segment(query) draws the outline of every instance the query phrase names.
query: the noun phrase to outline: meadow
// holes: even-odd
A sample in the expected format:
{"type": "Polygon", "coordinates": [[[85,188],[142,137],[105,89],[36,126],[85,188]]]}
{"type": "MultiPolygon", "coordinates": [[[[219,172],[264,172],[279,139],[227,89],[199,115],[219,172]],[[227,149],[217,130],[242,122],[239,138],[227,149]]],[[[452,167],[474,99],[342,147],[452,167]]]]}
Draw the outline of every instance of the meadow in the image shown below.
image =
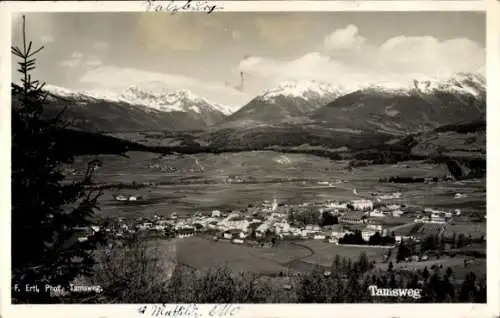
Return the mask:
{"type": "Polygon", "coordinates": [[[173,212],[190,214],[199,211],[244,209],[249,205],[276,198],[281,202],[295,204],[309,201],[346,200],[371,197],[374,192],[385,193],[402,192],[402,197],[389,203],[404,204],[420,208],[427,207],[450,209],[460,208],[466,211],[485,212],[485,180],[474,180],[467,182],[454,182],[427,184],[406,184],[380,183],[379,179],[393,176],[444,177],[448,172],[444,165],[419,162],[408,162],[397,165],[372,165],[349,169],[349,162],[332,160],[317,156],[301,154],[285,154],[268,151],[252,151],[239,153],[184,155],[161,156],[157,154],[136,152],[127,153],[127,157],[104,155],[96,157],[79,157],[74,167],[82,171],[87,162],[96,158],[102,160],[103,164],[95,173],[95,183],[100,184],[116,185],[149,184],[138,189],[107,189],[100,200],[103,215],[135,217],[139,216],[168,215],[173,212]],[[114,200],[113,196],[118,194],[137,195],[144,197],[143,204],[128,205],[114,200]],[[454,199],[456,192],[466,195],[459,199],[454,199]],[[319,182],[332,182],[332,186],[324,185],[319,182]],[[352,194],[355,188],[359,195],[352,194]],[[151,168],[155,165],[164,169],[151,168]]]}
{"type": "Polygon", "coordinates": [[[336,255],[354,260],[358,259],[361,253],[365,252],[369,260],[378,262],[382,260],[383,253],[387,252],[387,249],[381,248],[346,246],[340,246],[318,240],[307,240],[295,242],[284,241],[273,247],[254,247],[233,244],[228,241],[213,241],[199,237],[194,237],[176,241],[177,263],[198,269],[212,268],[224,264],[237,271],[245,271],[266,274],[284,272],[308,272],[316,265],[327,268],[331,266],[336,255]]]}

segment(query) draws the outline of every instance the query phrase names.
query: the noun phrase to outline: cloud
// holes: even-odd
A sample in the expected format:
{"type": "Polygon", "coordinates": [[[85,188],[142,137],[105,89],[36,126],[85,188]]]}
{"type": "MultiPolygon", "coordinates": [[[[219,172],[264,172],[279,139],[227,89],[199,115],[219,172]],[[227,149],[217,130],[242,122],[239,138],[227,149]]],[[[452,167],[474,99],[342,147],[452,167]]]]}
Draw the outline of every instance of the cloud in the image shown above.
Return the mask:
{"type": "Polygon", "coordinates": [[[334,31],[330,34],[324,38],[324,46],[326,50],[339,50],[360,49],[367,39],[363,37],[358,34],[358,28],[352,24],[342,29],[338,29],[334,31]]]}
{"type": "Polygon", "coordinates": [[[81,61],[78,59],[67,59],[69,60],[64,60],[59,63],[59,65],[64,67],[72,69],[75,68],[79,67],[81,65],[81,61]]]}
{"type": "Polygon", "coordinates": [[[56,40],[55,39],[52,35],[43,35],[40,40],[41,40],[41,41],[44,45],[47,44],[52,43],[56,40]]]}
{"type": "Polygon", "coordinates": [[[60,66],[72,69],[79,67],[82,65],[82,62],[84,55],[83,53],[78,51],[74,51],[70,56],[71,57],[58,63],[60,66]]]}
{"type": "Polygon", "coordinates": [[[103,51],[108,49],[109,45],[107,42],[103,41],[98,41],[93,44],[94,49],[99,51],[103,51]]]}
{"type": "Polygon", "coordinates": [[[82,59],[84,55],[83,53],[78,51],[74,51],[71,55],[71,58],[77,60],[78,60],[82,59]]]}
{"type": "Polygon", "coordinates": [[[90,57],[85,61],[85,65],[89,67],[97,67],[101,65],[102,65],[102,61],[96,57],[90,57]]]}
{"type": "Polygon", "coordinates": [[[87,55],[83,53],[78,51],[74,51],[71,55],[69,59],[64,60],[59,63],[59,65],[68,68],[73,69],[77,68],[96,67],[102,65],[102,61],[96,56],[95,55],[91,55],[87,56],[87,55]]]}
{"type": "Polygon", "coordinates": [[[157,91],[165,90],[172,91],[183,89],[189,89],[195,94],[217,103],[234,106],[242,106],[248,102],[253,96],[238,91],[228,86],[224,83],[213,81],[205,81],[178,74],[166,74],[131,68],[125,68],[107,65],[109,66],[100,66],[88,71],[80,78],[80,82],[88,86],[92,86],[98,89],[105,89],[119,93],[131,86],[136,86],[157,91]]]}
{"type": "Polygon", "coordinates": [[[486,53],[484,48],[480,47],[477,43],[465,38],[459,38],[442,41],[430,36],[414,37],[399,36],[390,39],[381,45],[377,52],[380,67],[387,67],[394,65],[401,67],[406,71],[429,73],[470,72],[476,70],[485,64],[486,53]]]}
{"type": "Polygon", "coordinates": [[[260,57],[251,57],[240,62],[238,69],[254,76],[258,76],[261,81],[269,81],[275,84],[286,79],[311,79],[324,81],[339,85],[357,87],[371,83],[381,83],[398,85],[409,83],[413,78],[428,77],[442,77],[451,75],[458,72],[476,72],[484,67],[486,55],[485,49],[469,39],[463,38],[440,40],[430,36],[419,36],[415,37],[401,36],[394,37],[379,45],[370,44],[366,39],[358,34],[356,26],[349,26],[342,29],[336,30],[325,38],[325,51],[310,52],[293,60],[283,61],[260,57]]]}

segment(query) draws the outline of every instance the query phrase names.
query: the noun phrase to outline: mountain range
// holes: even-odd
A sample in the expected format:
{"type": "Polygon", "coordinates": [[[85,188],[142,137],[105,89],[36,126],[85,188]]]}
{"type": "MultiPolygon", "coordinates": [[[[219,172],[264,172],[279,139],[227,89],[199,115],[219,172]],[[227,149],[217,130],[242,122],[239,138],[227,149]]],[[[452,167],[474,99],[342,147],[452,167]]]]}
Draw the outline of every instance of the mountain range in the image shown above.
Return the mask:
{"type": "Polygon", "coordinates": [[[462,73],[442,81],[427,80],[423,81],[414,80],[412,84],[402,88],[389,88],[377,86],[371,86],[343,95],[317,110],[310,116],[315,122],[328,127],[333,125],[348,128],[378,131],[391,134],[407,133],[417,131],[424,131],[448,124],[476,119],[486,112],[486,84],[483,76],[475,74],[466,74],[462,73]]]}
{"type": "Polygon", "coordinates": [[[404,134],[417,131],[424,131],[448,124],[476,119],[485,113],[486,85],[484,76],[468,73],[459,73],[444,79],[417,79],[398,87],[367,84],[357,89],[346,89],[342,87],[316,81],[286,81],[275,87],[265,90],[234,112],[230,110],[235,108],[214,103],[185,89],[172,91],[146,89],[133,86],[119,93],[98,91],[86,92],[76,92],[55,86],[47,85],[46,89],[49,103],[45,108],[48,115],[54,115],[60,112],[65,106],[69,106],[64,115],[77,128],[90,131],[112,132],[125,131],[157,131],[228,130],[245,130],[266,127],[314,126],[314,130],[321,129],[329,133],[341,131],[360,132],[375,132],[392,135],[404,134]]]}
{"type": "Polygon", "coordinates": [[[196,96],[186,90],[167,93],[157,93],[132,87],[119,94],[99,91],[85,92],[76,92],[56,86],[47,85],[45,89],[48,95],[48,104],[45,108],[47,116],[54,116],[68,106],[64,113],[63,118],[71,122],[71,126],[82,130],[103,132],[165,130],[203,130],[225,118],[224,113],[215,105],[202,98],[196,96]]]}

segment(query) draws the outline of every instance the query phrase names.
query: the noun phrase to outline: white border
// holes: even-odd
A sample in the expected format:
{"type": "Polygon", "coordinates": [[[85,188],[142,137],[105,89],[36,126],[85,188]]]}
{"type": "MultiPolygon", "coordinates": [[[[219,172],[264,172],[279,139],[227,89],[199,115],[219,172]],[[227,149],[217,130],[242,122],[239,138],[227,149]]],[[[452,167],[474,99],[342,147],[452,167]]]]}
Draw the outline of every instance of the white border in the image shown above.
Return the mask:
{"type": "MultiPolygon", "coordinates": [[[[425,11],[487,11],[487,81],[488,87],[487,114],[488,118],[487,137],[488,151],[487,206],[488,216],[487,229],[488,237],[488,305],[472,304],[443,305],[437,304],[418,304],[414,305],[398,304],[375,304],[371,305],[355,304],[314,304],[260,305],[244,304],[236,317],[328,317],[332,316],[353,317],[368,315],[372,317],[486,317],[491,318],[500,316],[499,298],[500,276],[498,272],[500,256],[498,223],[499,217],[498,212],[493,209],[500,206],[499,185],[495,177],[498,176],[496,162],[500,162],[499,140],[500,134],[500,126],[493,119],[500,118],[500,101],[499,86],[500,67],[499,63],[500,51],[500,1],[411,1],[216,1],[216,5],[224,7],[224,11],[425,11]]],[[[10,134],[10,64],[11,12],[21,11],[26,12],[55,11],[59,12],[76,11],[123,11],[144,11],[146,6],[144,1],[82,2],[78,1],[42,2],[0,2],[0,70],[2,74],[0,85],[0,148],[2,146],[0,170],[2,219],[0,223],[1,247],[0,309],[1,317],[86,317],[145,317],[137,312],[139,305],[10,305],[10,134]]],[[[199,305],[200,311],[206,318],[212,305],[199,305]]]]}

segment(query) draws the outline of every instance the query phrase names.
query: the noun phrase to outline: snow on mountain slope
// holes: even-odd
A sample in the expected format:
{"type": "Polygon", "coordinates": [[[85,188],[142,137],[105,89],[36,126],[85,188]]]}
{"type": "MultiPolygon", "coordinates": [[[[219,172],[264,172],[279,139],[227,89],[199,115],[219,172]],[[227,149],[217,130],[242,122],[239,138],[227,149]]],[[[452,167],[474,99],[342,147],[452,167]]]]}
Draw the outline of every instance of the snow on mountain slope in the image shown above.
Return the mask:
{"type": "Polygon", "coordinates": [[[474,119],[484,114],[486,105],[485,101],[486,85],[484,77],[478,74],[460,73],[449,77],[440,79],[432,78],[419,78],[405,85],[388,87],[380,85],[368,85],[363,88],[342,96],[311,114],[311,118],[317,122],[330,127],[349,127],[358,129],[374,129],[390,133],[395,133],[417,131],[423,131],[443,125],[474,119]]]}
{"type": "Polygon", "coordinates": [[[252,126],[266,124],[273,124],[285,121],[289,122],[304,118],[305,115],[317,109],[334,100],[343,93],[341,88],[328,84],[316,81],[308,80],[303,81],[297,80],[289,80],[279,84],[275,87],[265,90],[236,112],[228,117],[225,123],[230,126],[252,126]]]}
{"type": "Polygon", "coordinates": [[[202,110],[207,111],[217,111],[223,113],[224,115],[228,115],[234,112],[233,107],[228,105],[222,105],[208,100],[195,94],[191,91],[187,89],[172,89],[164,87],[160,85],[153,85],[154,83],[150,85],[131,86],[119,94],[118,98],[124,101],[135,104],[139,104],[163,111],[188,111],[201,112],[202,110]]]}
{"type": "Polygon", "coordinates": [[[392,94],[407,95],[415,93],[430,94],[438,92],[444,92],[463,95],[471,95],[475,97],[480,97],[486,91],[486,81],[484,76],[479,73],[457,73],[448,77],[430,77],[418,76],[409,82],[397,83],[376,83],[378,84],[368,83],[363,85],[359,85],[354,91],[359,90],[369,91],[373,93],[384,94],[392,94]]]}
{"type": "Polygon", "coordinates": [[[124,102],[132,105],[143,106],[153,109],[166,112],[172,112],[176,111],[183,112],[194,112],[199,114],[203,112],[221,112],[226,115],[229,111],[229,107],[212,103],[203,98],[197,96],[188,90],[180,90],[172,92],[155,92],[134,87],[130,87],[120,94],[112,91],[96,90],[76,92],[65,88],[53,85],[46,85],[45,89],[50,93],[58,96],[83,100],[96,99],[106,100],[112,102],[124,102]]]}
{"type": "Polygon", "coordinates": [[[443,91],[465,95],[471,95],[475,97],[479,97],[486,91],[486,82],[485,77],[479,74],[469,73],[458,73],[451,77],[442,79],[415,79],[413,83],[415,89],[416,89],[423,93],[432,93],[436,91],[443,91]]]}
{"type": "Polygon", "coordinates": [[[337,96],[342,93],[343,89],[329,84],[312,80],[306,81],[290,80],[281,83],[275,87],[264,91],[259,96],[262,100],[271,101],[275,101],[276,97],[285,97],[300,98],[306,100],[331,96],[337,96]]]}
{"type": "Polygon", "coordinates": [[[175,92],[158,94],[138,89],[132,87],[122,93],[100,90],[76,92],[65,88],[46,84],[45,91],[49,93],[48,100],[56,108],[64,104],[79,106],[70,108],[67,115],[78,122],[99,130],[117,130],[120,126],[123,130],[132,129],[173,129],[180,130],[184,128],[188,130],[204,129],[224,119],[225,115],[206,101],[185,90],[175,92]],[[121,123],[115,125],[110,118],[115,118],[115,123],[121,123]],[[97,114],[104,119],[97,119],[97,114]]]}

